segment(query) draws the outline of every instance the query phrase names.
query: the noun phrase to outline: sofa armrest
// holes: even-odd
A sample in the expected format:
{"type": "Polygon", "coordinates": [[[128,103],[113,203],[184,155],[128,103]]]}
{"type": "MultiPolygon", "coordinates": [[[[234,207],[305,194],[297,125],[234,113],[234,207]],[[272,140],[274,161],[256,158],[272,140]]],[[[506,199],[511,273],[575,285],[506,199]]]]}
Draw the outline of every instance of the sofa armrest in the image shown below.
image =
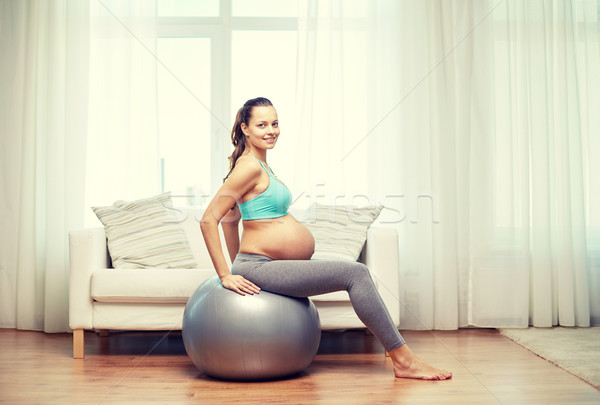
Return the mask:
{"type": "Polygon", "coordinates": [[[72,329],[88,329],[93,328],[92,311],[92,300],[90,292],[91,284],[91,274],[97,269],[108,268],[110,264],[107,247],[105,232],[104,228],[88,228],[86,229],[71,231],[69,235],[70,265],[69,308],[69,324],[72,329]]]}
{"type": "Polygon", "coordinates": [[[378,290],[394,322],[398,327],[400,320],[400,299],[399,276],[399,256],[398,235],[396,230],[391,228],[383,228],[371,227],[368,231],[366,244],[361,255],[360,259],[369,269],[378,287],[378,290]]]}

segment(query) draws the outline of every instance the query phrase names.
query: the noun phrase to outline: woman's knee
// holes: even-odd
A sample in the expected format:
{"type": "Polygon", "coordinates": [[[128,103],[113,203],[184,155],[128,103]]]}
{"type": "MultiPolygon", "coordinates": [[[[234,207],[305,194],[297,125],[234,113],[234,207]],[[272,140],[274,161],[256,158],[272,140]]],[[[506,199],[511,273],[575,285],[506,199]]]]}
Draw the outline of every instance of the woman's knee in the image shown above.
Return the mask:
{"type": "Polygon", "coordinates": [[[355,270],[356,271],[369,273],[369,271],[368,267],[364,264],[360,262],[352,262],[352,265],[355,270]]]}
{"type": "Polygon", "coordinates": [[[368,268],[365,264],[358,262],[353,262],[351,265],[351,269],[356,278],[363,279],[367,279],[371,280],[371,277],[370,272],[368,268]]]}

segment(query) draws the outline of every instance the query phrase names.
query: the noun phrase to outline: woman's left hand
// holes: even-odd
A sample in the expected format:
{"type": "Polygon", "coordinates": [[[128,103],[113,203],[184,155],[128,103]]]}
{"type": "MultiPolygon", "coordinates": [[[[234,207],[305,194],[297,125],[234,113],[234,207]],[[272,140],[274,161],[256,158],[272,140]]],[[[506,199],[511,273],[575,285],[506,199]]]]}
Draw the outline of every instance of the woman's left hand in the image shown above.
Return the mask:
{"type": "Polygon", "coordinates": [[[223,277],[221,281],[224,287],[236,292],[241,295],[245,295],[245,293],[252,295],[255,294],[259,294],[260,288],[250,281],[239,275],[234,275],[230,274],[223,277]]]}

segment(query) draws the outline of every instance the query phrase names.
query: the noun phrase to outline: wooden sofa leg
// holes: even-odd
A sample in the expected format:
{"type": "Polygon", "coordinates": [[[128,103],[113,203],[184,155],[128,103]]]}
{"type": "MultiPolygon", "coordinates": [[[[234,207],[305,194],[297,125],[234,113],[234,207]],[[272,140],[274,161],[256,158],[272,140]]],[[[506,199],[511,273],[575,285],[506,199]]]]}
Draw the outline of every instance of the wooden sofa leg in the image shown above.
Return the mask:
{"type": "Polygon", "coordinates": [[[85,355],[84,329],[74,329],[73,332],[73,359],[83,359],[85,355]]]}

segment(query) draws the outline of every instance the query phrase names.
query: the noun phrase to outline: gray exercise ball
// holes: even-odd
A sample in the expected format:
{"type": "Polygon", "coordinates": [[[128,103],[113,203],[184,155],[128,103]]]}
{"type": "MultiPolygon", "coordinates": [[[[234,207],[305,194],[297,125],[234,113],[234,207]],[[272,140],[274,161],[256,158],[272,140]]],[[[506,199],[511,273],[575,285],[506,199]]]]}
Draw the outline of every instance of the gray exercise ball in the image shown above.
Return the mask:
{"type": "Polygon", "coordinates": [[[182,329],[182,334],[185,348],[194,365],[205,374],[213,377],[234,380],[258,380],[278,378],[292,375],[306,368],[312,361],[318,349],[321,334],[319,317],[315,305],[307,298],[295,298],[262,291],[258,294],[243,296],[223,287],[219,279],[215,276],[203,283],[190,298],[185,308],[182,329]]]}

